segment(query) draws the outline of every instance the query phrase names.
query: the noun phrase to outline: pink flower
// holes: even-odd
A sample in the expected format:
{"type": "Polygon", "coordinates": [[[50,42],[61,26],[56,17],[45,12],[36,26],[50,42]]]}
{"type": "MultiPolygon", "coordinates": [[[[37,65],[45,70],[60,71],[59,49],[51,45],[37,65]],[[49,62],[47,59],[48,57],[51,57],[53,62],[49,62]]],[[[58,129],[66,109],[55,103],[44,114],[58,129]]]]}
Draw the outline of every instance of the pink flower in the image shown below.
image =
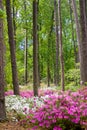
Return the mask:
{"type": "Polygon", "coordinates": [[[52,129],[55,130],[62,130],[62,128],[58,126],[56,126],[52,129]]]}

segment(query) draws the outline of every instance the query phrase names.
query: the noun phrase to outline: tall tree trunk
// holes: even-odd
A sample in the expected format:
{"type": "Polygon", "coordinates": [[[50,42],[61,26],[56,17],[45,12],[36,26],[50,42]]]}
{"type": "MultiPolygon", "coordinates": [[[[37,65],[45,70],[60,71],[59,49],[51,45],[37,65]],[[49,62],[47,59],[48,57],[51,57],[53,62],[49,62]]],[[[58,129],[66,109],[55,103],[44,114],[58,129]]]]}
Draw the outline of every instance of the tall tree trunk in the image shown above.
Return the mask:
{"type": "Polygon", "coordinates": [[[79,56],[77,49],[77,45],[75,41],[75,32],[73,27],[74,25],[74,20],[72,16],[73,13],[71,5],[71,0],[69,0],[70,13],[71,24],[72,36],[72,41],[74,49],[75,62],[76,63],[80,62],[79,61],[79,57],[78,54],[79,56]]]}
{"type": "MultiPolygon", "coordinates": [[[[28,45],[28,34],[27,36],[28,32],[27,28],[28,24],[27,26],[27,20],[25,18],[25,48],[24,61],[25,72],[24,76],[25,80],[25,84],[27,84],[27,79],[28,75],[27,70],[28,72],[27,67],[27,59],[28,61],[27,57],[28,49],[27,51],[28,45]]],[[[24,7],[25,15],[27,11],[26,8],[26,0],[24,2],[24,7]]]]}
{"type": "Polygon", "coordinates": [[[50,32],[48,38],[48,44],[47,49],[48,47],[47,52],[47,87],[50,87],[50,52],[49,54],[50,50],[50,43],[51,31],[50,32]]]}
{"type": "MultiPolygon", "coordinates": [[[[2,121],[6,119],[6,115],[5,106],[5,101],[4,88],[4,51],[3,38],[3,20],[4,19],[0,18],[0,121],[2,121]]],[[[0,0],[0,10],[3,10],[3,7],[2,0],[0,0]]]]}
{"type": "Polygon", "coordinates": [[[81,79],[83,82],[83,83],[87,82],[87,19],[86,15],[87,17],[86,7],[87,9],[86,4],[86,0],[79,0],[80,8],[80,17],[81,31],[81,53],[80,51],[81,55],[81,79]]]}
{"type": "Polygon", "coordinates": [[[83,72],[84,71],[83,68],[84,70],[83,65],[82,61],[83,63],[82,56],[81,52],[82,54],[81,45],[82,47],[81,43],[82,45],[81,40],[80,29],[78,17],[76,4],[75,0],[72,0],[72,4],[74,15],[74,16],[76,27],[77,41],[78,42],[79,54],[80,66],[81,78],[82,82],[83,80],[82,76],[83,78],[83,72]]]}
{"type": "Polygon", "coordinates": [[[55,18],[54,16],[55,20],[55,24],[56,38],[56,62],[55,67],[56,65],[55,72],[55,85],[58,86],[59,80],[59,71],[58,67],[59,63],[58,61],[59,57],[59,40],[58,27],[58,9],[57,2],[58,1],[54,0],[54,12],[55,16],[54,14],[55,18]]]}
{"type": "MultiPolygon", "coordinates": [[[[40,75],[39,79],[40,78],[41,81],[43,77],[43,72],[44,68],[43,70],[44,67],[43,56],[44,58],[43,53],[44,52],[40,52],[39,61],[40,66],[39,64],[39,69],[40,73],[39,71],[40,75]]],[[[39,41],[40,43],[40,47],[43,47],[43,39],[42,38],[38,40],[41,40],[39,41]]],[[[40,29],[41,29],[41,28],[40,27],[40,29]]]]}
{"type": "Polygon", "coordinates": [[[49,34],[48,37],[48,51],[47,64],[47,85],[49,88],[50,84],[51,77],[50,70],[50,52],[49,54],[50,50],[50,40],[53,29],[53,25],[54,13],[54,9],[52,13],[52,18],[51,19],[52,21],[49,34]]]}
{"type": "Polygon", "coordinates": [[[28,44],[27,46],[28,42],[27,29],[25,29],[25,56],[24,60],[25,72],[24,76],[25,80],[25,84],[27,84],[28,81],[27,77],[28,79],[28,73],[27,72],[28,70],[27,67],[28,69],[27,64],[28,58],[27,60],[27,55],[28,49],[27,51],[28,44]]]}
{"type": "Polygon", "coordinates": [[[65,90],[64,83],[64,64],[63,53],[62,40],[62,25],[61,12],[61,0],[58,0],[58,12],[59,16],[58,14],[59,18],[59,29],[60,27],[59,32],[60,30],[59,38],[60,52],[60,56],[61,70],[61,82],[62,90],[64,91],[65,90]]]}
{"type": "Polygon", "coordinates": [[[37,32],[37,0],[33,0],[33,84],[34,96],[38,96],[38,45],[37,32]]]}
{"type": "Polygon", "coordinates": [[[12,73],[13,86],[14,92],[15,95],[19,95],[19,86],[18,81],[17,68],[16,61],[15,48],[14,36],[13,29],[12,18],[11,13],[11,9],[10,0],[6,0],[6,7],[7,19],[8,31],[9,43],[10,49],[11,59],[12,73]]]}
{"type": "MultiPolygon", "coordinates": [[[[85,4],[86,14],[86,18],[87,20],[87,0],[85,0],[85,4]]],[[[87,22],[87,21],[86,21],[86,22],[87,22]]]]}
{"type": "Polygon", "coordinates": [[[15,0],[13,0],[13,28],[14,32],[13,30],[14,34],[14,38],[15,48],[16,46],[16,12],[15,5],[14,4],[15,0]]]}
{"type": "Polygon", "coordinates": [[[51,35],[52,31],[51,33],[52,30],[51,29],[48,37],[48,47],[46,48],[48,48],[47,52],[48,50],[47,55],[47,87],[50,87],[50,39],[51,35]]]}
{"type": "Polygon", "coordinates": [[[38,85],[40,88],[40,63],[39,50],[39,29],[40,31],[39,25],[40,27],[39,20],[39,0],[38,0],[37,5],[37,15],[38,19],[36,20],[38,20],[37,29],[38,33],[37,34],[38,39],[37,37],[38,43],[38,85]]]}
{"type": "Polygon", "coordinates": [[[76,26],[76,31],[78,44],[79,50],[79,57],[81,61],[80,50],[80,46],[81,42],[80,35],[80,30],[78,17],[76,5],[75,0],[72,0],[72,3],[74,15],[76,26]]]}

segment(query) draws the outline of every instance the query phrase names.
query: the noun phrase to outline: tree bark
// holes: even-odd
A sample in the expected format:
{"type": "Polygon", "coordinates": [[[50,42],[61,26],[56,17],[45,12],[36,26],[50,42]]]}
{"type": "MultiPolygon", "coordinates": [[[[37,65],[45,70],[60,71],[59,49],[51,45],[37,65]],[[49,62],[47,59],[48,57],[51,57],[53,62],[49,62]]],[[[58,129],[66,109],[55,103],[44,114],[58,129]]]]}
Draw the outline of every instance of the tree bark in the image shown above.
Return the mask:
{"type": "Polygon", "coordinates": [[[28,38],[27,33],[27,29],[25,29],[25,56],[24,60],[25,72],[24,76],[25,78],[25,83],[27,86],[28,81],[27,77],[28,79],[28,72],[27,74],[28,69],[26,68],[28,68],[27,63],[28,59],[27,58],[28,49],[27,51],[28,43],[28,38]]]}
{"type": "Polygon", "coordinates": [[[6,8],[7,18],[8,32],[9,41],[10,51],[11,59],[12,73],[13,86],[14,92],[15,95],[19,95],[19,86],[18,81],[17,68],[16,61],[15,48],[14,35],[13,30],[13,26],[11,13],[11,9],[10,0],[6,0],[6,8]]]}
{"type": "Polygon", "coordinates": [[[38,0],[37,5],[37,22],[38,20],[37,29],[38,33],[37,34],[38,46],[38,85],[40,88],[40,61],[39,48],[40,45],[39,40],[39,32],[40,30],[39,25],[40,27],[39,18],[39,0],[38,0]]]}
{"type": "MultiPolygon", "coordinates": [[[[28,80],[27,82],[28,78],[27,80],[28,76],[28,75],[27,71],[29,70],[27,70],[28,66],[27,60],[28,61],[27,57],[28,49],[27,50],[28,46],[28,34],[27,36],[28,32],[27,25],[28,27],[27,23],[27,19],[25,19],[25,47],[24,60],[25,74],[24,73],[25,82],[26,86],[27,84],[28,80]]],[[[26,10],[27,12],[26,7],[26,0],[24,2],[24,9],[26,15],[26,10]]]]}
{"type": "Polygon", "coordinates": [[[13,0],[13,28],[14,32],[13,30],[14,34],[14,38],[15,48],[16,46],[16,11],[14,3],[15,0],[13,0]]]}
{"type": "Polygon", "coordinates": [[[79,0],[80,6],[80,17],[81,31],[79,25],[79,24],[77,11],[76,6],[75,0],[72,0],[73,10],[75,19],[76,27],[77,38],[79,50],[80,65],[81,79],[82,83],[85,84],[83,83],[87,82],[87,68],[86,70],[87,64],[87,29],[86,20],[85,3],[84,2],[86,1],[79,0]]]}
{"type": "MultiPolygon", "coordinates": [[[[4,37],[3,34],[3,18],[0,18],[0,121],[2,121],[6,119],[6,114],[5,105],[5,101],[4,88],[4,51],[3,38],[4,37]]],[[[3,10],[3,7],[2,0],[0,0],[0,10],[3,10]]]]}
{"type": "Polygon", "coordinates": [[[75,0],[72,0],[72,4],[74,16],[76,27],[77,40],[78,44],[79,52],[79,57],[81,62],[81,54],[80,56],[81,52],[80,50],[81,46],[80,48],[81,43],[80,34],[80,30],[78,17],[76,5],[75,0]]]}
{"type": "Polygon", "coordinates": [[[71,24],[72,36],[72,41],[74,49],[75,62],[76,63],[80,62],[79,61],[79,55],[77,49],[77,43],[75,41],[75,31],[73,27],[74,25],[74,20],[72,16],[73,16],[73,11],[71,5],[71,0],[69,0],[70,13],[71,24]]]}
{"type": "Polygon", "coordinates": [[[80,17],[81,31],[81,53],[80,51],[81,55],[81,79],[85,85],[85,82],[87,82],[87,19],[86,15],[87,17],[86,7],[87,9],[86,4],[86,0],[79,0],[80,8],[80,17]]]}
{"type": "Polygon", "coordinates": [[[58,86],[59,80],[59,68],[58,70],[59,62],[58,63],[59,55],[59,40],[58,27],[58,9],[57,2],[58,1],[54,0],[54,11],[55,25],[56,39],[56,61],[55,68],[56,66],[55,71],[55,85],[58,86]]]}
{"type": "Polygon", "coordinates": [[[54,13],[54,9],[52,13],[52,19],[51,17],[52,22],[50,27],[50,31],[48,37],[48,50],[47,63],[47,85],[49,88],[50,84],[51,77],[50,70],[50,40],[53,29],[53,25],[54,13]]]}
{"type": "Polygon", "coordinates": [[[33,84],[34,96],[38,96],[38,45],[37,32],[37,0],[33,0],[33,84]]]}
{"type": "Polygon", "coordinates": [[[60,57],[61,71],[61,82],[62,90],[64,91],[65,90],[64,83],[64,64],[63,53],[62,40],[62,25],[61,12],[61,0],[59,0],[58,3],[58,12],[59,16],[58,14],[59,18],[59,26],[60,30],[59,28],[60,35],[59,33],[59,38],[60,52],[60,57]]]}

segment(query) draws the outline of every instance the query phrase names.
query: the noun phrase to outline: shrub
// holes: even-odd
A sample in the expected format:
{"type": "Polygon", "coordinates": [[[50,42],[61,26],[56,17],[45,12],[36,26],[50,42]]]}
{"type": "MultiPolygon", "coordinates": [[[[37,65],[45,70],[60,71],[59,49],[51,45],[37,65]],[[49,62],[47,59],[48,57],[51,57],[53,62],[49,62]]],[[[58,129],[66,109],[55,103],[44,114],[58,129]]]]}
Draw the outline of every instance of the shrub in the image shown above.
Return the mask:
{"type": "Polygon", "coordinates": [[[67,71],[65,75],[66,84],[70,84],[72,81],[73,85],[72,83],[73,86],[76,85],[80,84],[80,69],[71,69],[67,71]]]}
{"type": "Polygon", "coordinates": [[[39,108],[34,112],[31,111],[32,114],[28,116],[27,117],[26,121],[28,126],[29,125],[32,124],[34,126],[33,130],[39,130],[37,129],[41,128],[41,130],[47,130],[45,129],[52,130],[81,130],[83,129],[82,126],[87,119],[87,104],[83,95],[80,94],[82,93],[76,92],[72,92],[64,93],[62,92],[58,95],[50,95],[49,98],[44,101],[44,105],[43,106],[39,108]]]}

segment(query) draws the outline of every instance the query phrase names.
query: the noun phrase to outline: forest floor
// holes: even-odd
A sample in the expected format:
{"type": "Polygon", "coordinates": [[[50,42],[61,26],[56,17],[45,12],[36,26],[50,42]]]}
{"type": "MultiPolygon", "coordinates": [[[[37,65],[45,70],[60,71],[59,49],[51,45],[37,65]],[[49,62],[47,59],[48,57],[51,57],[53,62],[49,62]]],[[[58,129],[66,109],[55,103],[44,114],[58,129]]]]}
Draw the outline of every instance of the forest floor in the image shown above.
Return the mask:
{"type": "MultiPolygon", "coordinates": [[[[6,113],[7,117],[7,120],[3,122],[0,122],[0,130],[28,130],[28,128],[26,128],[20,125],[20,121],[13,120],[12,117],[17,117],[16,116],[16,114],[12,113],[6,113]]],[[[30,130],[32,130],[31,126],[29,129],[30,130]]],[[[14,119],[15,119],[16,118],[14,118],[14,119]]]]}
{"type": "MultiPolygon", "coordinates": [[[[22,126],[17,122],[16,122],[8,121],[10,122],[6,122],[0,123],[0,130],[32,130],[32,129],[31,125],[29,128],[26,128],[22,126]]],[[[37,129],[40,130],[42,129],[37,129]]]]}
{"type": "Polygon", "coordinates": [[[0,123],[0,130],[26,130],[28,129],[21,127],[23,126],[19,126],[21,125],[16,122],[3,122],[5,123],[0,123]]]}

